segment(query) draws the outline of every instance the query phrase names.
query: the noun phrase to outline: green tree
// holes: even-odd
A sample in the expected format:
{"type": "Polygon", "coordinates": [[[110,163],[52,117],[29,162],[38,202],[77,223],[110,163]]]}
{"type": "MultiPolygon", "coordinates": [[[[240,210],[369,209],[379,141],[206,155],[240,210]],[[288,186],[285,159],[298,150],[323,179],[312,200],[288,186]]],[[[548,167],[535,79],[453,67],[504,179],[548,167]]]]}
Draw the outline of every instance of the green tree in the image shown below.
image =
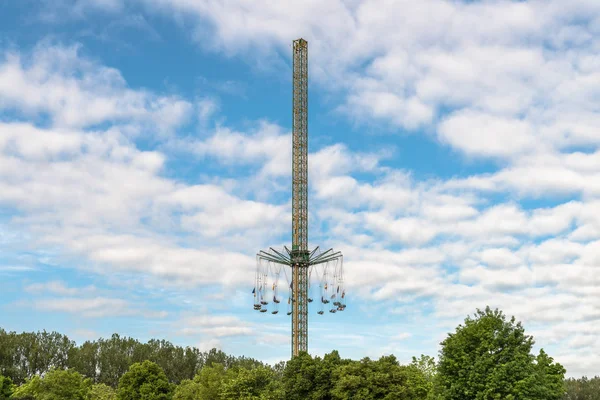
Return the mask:
{"type": "Polygon", "coordinates": [[[517,392],[520,398],[529,399],[535,399],[558,400],[562,398],[565,393],[564,382],[564,375],[566,371],[562,365],[553,362],[554,360],[550,357],[541,349],[537,357],[535,357],[535,362],[528,377],[524,381],[520,382],[517,388],[517,392]]]}
{"type": "Polygon", "coordinates": [[[97,383],[103,383],[116,388],[120,379],[134,362],[133,357],[139,345],[137,340],[130,338],[122,338],[117,334],[113,334],[110,339],[100,339],[98,342],[98,356],[97,360],[99,372],[97,379],[97,383]]]}
{"type": "Polygon", "coordinates": [[[420,372],[420,378],[425,378],[425,383],[424,381],[425,388],[428,393],[427,399],[431,400],[438,398],[435,393],[435,384],[436,380],[437,368],[435,361],[433,357],[422,354],[419,358],[413,357],[410,366],[420,372]]]}
{"type": "Polygon", "coordinates": [[[52,400],[85,400],[92,384],[91,380],[85,378],[76,371],[68,370],[52,369],[42,378],[37,375],[28,380],[13,392],[12,398],[19,399],[52,400]]]}
{"type": "Polygon", "coordinates": [[[565,395],[563,396],[563,400],[600,400],[600,377],[595,377],[590,379],[584,376],[584,377],[578,379],[572,378],[565,380],[565,395]]]}
{"type": "Polygon", "coordinates": [[[429,356],[421,354],[421,355],[418,359],[413,356],[412,361],[410,365],[416,368],[423,373],[424,377],[429,381],[433,381],[435,377],[436,373],[436,365],[434,357],[429,356]]]}
{"type": "Polygon", "coordinates": [[[95,341],[86,341],[81,346],[72,348],[69,357],[69,368],[73,369],[96,382],[98,381],[99,355],[99,343],[95,341]]]}
{"type": "Polygon", "coordinates": [[[12,394],[14,390],[14,385],[12,381],[9,377],[7,377],[0,375],[0,400],[8,400],[12,394]]]}
{"type": "Polygon", "coordinates": [[[423,374],[416,368],[409,366],[401,366],[394,356],[385,356],[376,361],[365,358],[359,362],[352,362],[339,368],[335,375],[335,385],[331,392],[332,399],[341,400],[359,399],[370,400],[381,399],[390,400],[394,399],[401,400],[421,400],[426,398],[428,394],[427,380],[423,374]]]}
{"type": "Polygon", "coordinates": [[[202,396],[202,389],[200,385],[196,381],[185,379],[175,388],[173,396],[173,400],[201,400],[206,398],[202,396]]]}
{"type": "Polygon", "coordinates": [[[475,318],[467,317],[463,323],[441,343],[442,347],[439,358],[437,380],[440,393],[445,400],[467,400],[471,399],[484,400],[504,399],[509,400],[546,400],[559,399],[562,394],[562,386],[556,384],[556,380],[564,378],[564,369],[560,364],[556,364],[542,352],[537,358],[530,353],[534,343],[533,338],[526,334],[520,322],[516,323],[514,317],[508,320],[501,311],[488,308],[476,311],[475,318]]]}
{"type": "Polygon", "coordinates": [[[229,377],[223,364],[217,363],[212,363],[209,365],[205,365],[194,379],[194,382],[198,385],[199,395],[198,399],[220,399],[221,391],[223,385],[229,377]]]}
{"type": "Polygon", "coordinates": [[[168,400],[172,399],[173,391],[173,385],[169,383],[166,375],[162,369],[156,363],[149,361],[143,361],[145,362],[132,364],[128,371],[121,376],[118,386],[117,395],[117,400],[168,400]]]}
{"type": "Polygon", "coordinates": [[[16,389],[12,394],[11,399],[28,400],[35,400],[41,398],[42,388],[42,379],[38,376],[34,376],[18,387],[16,389]]]}
{"type": "Polygon", "coordinates": [[[115,390],[111,387],[107,385],[103,384],[95,384],[91,386],[91,387],[87,395],[86,400],[116,400],[116,394],[115,390]]]}
{"type": "Polygon", "coordinates": [[[315,390],[315,384],[316,380],[318,359],[313,359],[307,352],[302,352],[297,356],[288,361],[283,374],[283,391],[287,400],[300,400],[311,399],[312,395],[315,390]]]}
{"type": "Polygon", "coordinates": [[[55,332],[50,333],[45,331],[34,333],[25,333],[18,334],[14,332],[6,332],[0,328],[0,374],[10,377],[15,384],[21,384],[35,375],[43,374],[53,368],[65,369],[68,365],[68,357],[71,350],[75,344],[65,336],[55,332]]]}
{"type": "Polygon", "coordinates": [[[312,392],[310,399],[313,400],[331,400],[331,390],[333,389],[334,381],[333,377],[336,370],[342,366],[348,364],[349,360],[342,360],[337,351],[333,351],[330,353],[325,355],[323,359],[316,357],[314,361],[314,382],[312,392]]]}
{"type": "Polygon", "coordinates": [[[221,387],[219,399],[224,400],[275,400],[282,399],[282,392],[275,379],[273,370],[269,367],[257,367],[252,369],[240,368],[232,368],[227,371],[227,378],[221,387]]]}

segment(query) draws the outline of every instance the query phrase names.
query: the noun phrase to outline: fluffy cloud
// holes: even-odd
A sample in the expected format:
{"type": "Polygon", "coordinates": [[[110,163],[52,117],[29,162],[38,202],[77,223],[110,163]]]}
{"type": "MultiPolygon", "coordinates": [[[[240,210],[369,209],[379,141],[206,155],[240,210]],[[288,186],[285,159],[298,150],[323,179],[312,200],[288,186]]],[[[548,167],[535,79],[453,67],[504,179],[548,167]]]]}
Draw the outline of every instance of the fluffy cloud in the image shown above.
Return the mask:
{"type": "MultiPolygon", "coordinates": [[[[251,280],[253,257],[232,250],[223,252],[218,246],[237,243],[245,236],[270,237],[280,232],[286,206],[244,199],[230,193],[226,188],[209,183],[190,185],[162,177],[166,156],[158,150],[139,150],[130,132],[146,129],[143,120],[157,118],[173,127],[181,122],[166,115],[180,103],[188,104],[186,100],[161,97],[149,92],[129,89],[118,72],[95,63],[79,55],[75,48],[47,48],[38,46],[31,55],[23,56],[31,61],[23,65],[18,57],[10,54],[0,68],[0,99],[10,109],[25,113],[12,122],[0,122],[0,204],[21,214],[12,219],[12,229],[27,229],[35,232],[35,246],[56,246],[72,256],[82,256],[89,261],[81,267],[103,271],[105,266],[132,273],[143,272],[189,284],[214,282],[226,284],[251,280]],[[53,125],[46,127],[20,121],[29,113],[48,113],[53,125]],[[202,245],[189,248],[191,234],[207,240],[202,245]],[[224,262],[233,267],[219,273],[219,265],[224,262]],[[108,107],[95,107],[95,100],[105,101],[108,107]],[[109,127],[92,128],[101,122],[109,127]],[[57,98],[39,98],[36,93],[57,98]],[[26,83],[27,87],[11,87],[26,83]]],[[[244,242],[243,246],[257,247],[256,242],[244,242]]],[[[160,140],[162,131],[153,131],[160,140]]],[[[55,284],[51,289],[59,291],[55,284]]]]}
{"type": "Polygon", "coordinates": [[[178,324],[182,327],[180,332],[186,335],[195,334],[202,334],[214,338],[221,338],[235,336],[245,336],[253,333],[253,328],[244,325],[243,321],[236,317],[230,316],[224,316],[204,315],[202,316],[193,316],[185,318],[178,324]]]}
{"type": "Polygon", "coordinates": [[[90,286],[83,288],[76,288],[68,287],[64,282],[60,281],[50,281],[43,283],[37,283],[29,285],[24,289],[33,294],[39,294],[45,292],[61,295],[75,295],[83,293],[88,293],[95,291],[95,286],[90,286]]]}
{"type": "Polygon", "coordinates": [[[34,304],[36,308],[46,311],[58,311],[76,314],[86,317],[99,317],[116,316],[133,315],[134,311],[130,310],[126,301],[120,299],[116,299],[101,297],[93,298],[62,298],[54,299],[50,298],[38,300],[34,304]]]}
{"type": "MultiPolygon", "coordinates": [[[[209,49],[250,58],[255,64],[264,65],[260,60],[278,58],[280,53],[288,54],[288,44],[299,35],[309,40],[311,55],[311,74],[319,84],[342,96],[338,109],[361,123],[383,122],[393,129],[430,132],[442,143],[470,157],[490,158],[510,165],[489,176],[470,177],[463,183],[477,189],[494,190],[517,190],[520,196],[542,196],[547,193],[598,193],[598,169],[581,158],[593,159],[593,155],[568,152],[574,146],[596,146],[598,142],[598,60],[594,55],[600,47],[595,20],[600,10],[593,1],[581,0],[565,4],[559,1],[497,2],[451,2],[440,0],[421,1],[418,7],[407,1],[333,2],[289,2],[284,5],[266,3],[257,5],[243,0],[212,2],[141,0],[150,9],[169,14],[182,13],[197,23],[199,43],[209,49]]],[[[356,193],[357,183],[346,177],[336,177],[323,186],[323,191],[356,193]]]]}
{"type": "MultiPolygon", "coordinates": [[[[146,91],[129,89],[119,71],[79,56],[80,46],[63,47],[41,42],[31,54],[5,53],[0,66],[0,104],[3,108],[12,109],[29,116],[47,115],[56,127],[89,127],[105,122],[133,122],[144,123],[146,128],[154,126],[164,132],[169,132],[190,119],[193,109],[193,104],[175,96],[160,96],[146,91]]],[[[201,114],[206,112],[206,104],[208,100],[204,100],[201,114]]]]}

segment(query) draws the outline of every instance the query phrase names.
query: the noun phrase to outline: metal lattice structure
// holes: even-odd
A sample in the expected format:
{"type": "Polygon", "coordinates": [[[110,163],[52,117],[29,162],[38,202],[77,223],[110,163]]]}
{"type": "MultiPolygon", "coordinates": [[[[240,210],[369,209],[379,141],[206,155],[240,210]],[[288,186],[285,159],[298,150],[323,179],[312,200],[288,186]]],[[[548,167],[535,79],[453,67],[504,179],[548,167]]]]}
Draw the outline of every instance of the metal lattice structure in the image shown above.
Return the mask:
{"type": "Polygon", "coordinates": [[[281,295],[279,287],[282,276],[286,279],[289,290],[287,316],[291,315],[292,329],[292,356],[298,355],[300,351],[308,351],[308,319],[309,303],[313,303],[313,298],[320,296],[320,307],[318,314],[323,315],[325,306],[331,303],[330,314],[346,309],[343,281],[343,255],[330,249],[322,253],[318,247],[309,252],[308,245],[308,43],[303,38],[293,41],[293,103],[292,156],[292,245],[291,250],[286,247],[281,250],[271,249],[257,253],[257,269],[254,293],[254,309],[265,314],[273,294],[272,303],[274,308],[270,314],[278,314],[281,295]],[[311,290],[316,286],[319,291],[317,296],[311,296],[311,290]]]}
{"type": "Polygon", "coordinates": [[[295,307],[292,307],[292,349],[293,355],[297,355],[298,351],[308,351],[308,303],[307,299],[308,285],[308,155],[308,45],[302,38],[293,42],[293,100],[292,157],[292,248],[291,256],[292,266],[292,283],[295,302],[295,307]]]}

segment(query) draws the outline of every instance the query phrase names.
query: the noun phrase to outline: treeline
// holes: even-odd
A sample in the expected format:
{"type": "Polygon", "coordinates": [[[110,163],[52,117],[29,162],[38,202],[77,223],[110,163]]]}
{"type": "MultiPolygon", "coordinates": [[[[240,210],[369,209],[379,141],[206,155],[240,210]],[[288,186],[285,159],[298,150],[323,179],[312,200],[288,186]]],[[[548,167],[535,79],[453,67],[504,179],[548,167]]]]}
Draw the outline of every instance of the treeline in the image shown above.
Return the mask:
{"type": "MultiPolygon", "coordinates": [[[[117,385],[113,387],[86,377],[74,369],[62,369],[52,368],[41,376],[35,375],[19,386],[11,385],[8,377],[4,384],[5,397],[0,396],[0,400],[9,399],[34,400],[58,399],[85,400],[239,400],[367,399],[394,399],[419,400],[426,399],[432,392],[433,382],[418,368],[416,359],[411,365],[401,366],[394,356],[385,356],[376,361],[367,358],[357,361],[341,358],[336,350],[322,358],[314,357],[304,353],[287,362],[270,366],[259,363],[233,362],[227,367],[223,364],[209,359],[192,379],[184,379],[176,384],[157,363],[150,361],[133,363],[120,378],[117,385]]],[[[0,382],[0,394],[3,386],[0,382]]]]}
{"type": "Polygon", "coordinates": [[[574,378],[570,378],[565,381],[565,387],[566,393],[563,400],[600,400],[600,376],[595,377],[590,379],[586,377],[576,379],[574,378]]]}
{"type": "Polygon", "coordinates": [[[52,369],[69,369],[75,371],[97,383],[102,383],[112,387],[117,387],[120,378],[133,364],[149,360],[160,366],[164,371],[170,382],[177,384],[183,380],[194,378],[204,365],[218,363],[227,368],[235,366],[250,368],[263,365],[259,361],[244,357],[234,357],[216,349],[203,352],[196,348],[176,346],[165,340],[151,340],[146,343],[142,343],[135,339],[114,334],[110,338],[84,342],[79,346],[65,335],[55,332],[43,332],[25,333],[8,332],[0,328],[0,375],[10,378],[16,385],[20,385],[32,377],[43,375],[52,369]]]}
{"type": "Polygon", "coordinates": [[[401,365],[394,356],[384,356],[377,360],[366,358],[358,360],[342,359],[336,350],[320,358],[304,354],[271,367],[251,358],[230,356],[216,349],[204,352],[192,347],[180,347],[163,340],[151,340],[146,343],[114,334],[111,338],[85,342],[78,346],[67,337],[56,332],[20,333],[0,331],[0,399],[43,400],[67,399],[78,400],[303,400],[391,399],[408,400],[467,400],[471,399],[546,400],[600,400],[600,378],[564,379],[565,369],[542,350],[536,355],[532,353],[533,339],[514,318],[508,320],[500,311],[487,308],[468,318],[442,342],[437,362],[430,356],[415,358],[407,365],[401,365]]]}

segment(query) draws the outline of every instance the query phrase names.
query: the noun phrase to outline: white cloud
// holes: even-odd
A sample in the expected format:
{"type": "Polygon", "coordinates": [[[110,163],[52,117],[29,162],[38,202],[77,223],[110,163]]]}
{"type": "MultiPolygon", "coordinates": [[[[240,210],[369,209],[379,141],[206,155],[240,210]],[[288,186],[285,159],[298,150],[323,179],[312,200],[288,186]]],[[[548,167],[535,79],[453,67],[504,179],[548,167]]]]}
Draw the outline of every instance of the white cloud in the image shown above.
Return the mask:
{"type": "Polygon", "coordinates": [[[95,340],[99,337],[98,333],[92,330],[88,329],[76,329],[73,333],[75,337],[80,338],[84,340],[95,340]]]}
{"type": "Polygon", "coordinates": [[[25,290],[33,294],[40,294],[46,292],[66,296],[71,296],[81,294],[89,294],[95,291],[97,289],[93,286],[84,287],[80,288],[68,287],[64,282],[60,281],[50,281],[43,283],[36,283],[26,286],[25,290]]]}
{"type": "Polygon", "coordinates": [[[408,339],[409,338],[413,335],[407,332],[403,332],[391,338],[394,340],[400,341],[408,339]]]}
{"type": "Polygon", "coordinates": [[[44,311],[65,312],[80,315],[84,317],[96,318],[114,316],[134,315],[135,311],[131,310],[127,301],[120,299],[116,299],[103,297],[83,298],[76,298],[47,298],[34,301],[34,306],[39,309],[44,311]]]}
{"type": "MultiPolygon", "coordinates": [[[[367,2],[288,2],[284,5],[267,3],[257,5],[246,0],[237,0],[224,3],[181,0],[140,0],[148,9],[189,16],[197,22],[195,35],[201,45],[216,50],[252,57],[255,63],[288,49],[289,43],[299,35],[308,39],[311,47],[312,71],[318,82],[333,89],[340,89],[347,95],[343,106],[352,116],[381,119],[409,129],[435,123],[443,109],[451,112],[440,132],[447,142],[458,149],[474,155],[505,155],[543,142],[555,146],[578,143],[596,143],[594,116],[597,110],[597,62],[590,54],[597,44],[593,20],[599,9],[588,1],[580,0],[565,5],[559,1],[469,3],[428,0],[415,7],[406,1],[394,2],[383,0],[367,2]]],[[[124,4],[114,0],[74,2],[116,10],[124,4]]]]}
{"type": "Polygon", "coordinates": [[[186,142],[178,144],[186,150],[202,156],[211,156],[226,164],[237,165],[243,165],[259,163],[263,165],[262,169],[263,173],[272,176],[288,175],[291,158],[291,135],[283,133],[281,127],[265,121],[261,121],[256,128],[249,134],[234,131],[224,126],[218,126],[213,135],[203,141],[186,142]]]}
{"type": "MultiPolygon", "coordinates": [[[[108,121],[113,122],[135,122],[144,125],[147,129],[156,127],[162,132],[169,132],[189,120],[194,106],[190,102],[176,96],[160,96],[147,91],[129,89],[119,70],[104,66],[80,56],[81,47],[76,45],[68,47],[58,46],[42,41],[31,54],[5,53],[0,66],[0,105],[8,109],[15,109],[29,116],[48,114],[56,127],[88,127],[108,121]]],[[[204,100],[200,103],[201,110],[205,110],[208,103],[204,100]]]]}
{"type": "Polygon", "coordinates": [[[19,272],[28,272],[38,270],[34,267],[21,265],[0,265],[0,272],[4,273],[19,272]]]}
{"type": "Polygon", "coordinates": [[[522,153],[532,149],[537,144],[532,128],[527,122],[491,116],[487,114],[465,111],[458,113],[454,113],[441,123],[439,129],[439,135],[442,140],[470,155],[482,157],[497,156],[507,157],[512,156],[518,156],[522,153]]]}
{"type": "Polygon", "coordinates": [[[237,317],[231,316],[221,316],[207,315],[185,317],[178,323],[182,327],[180,332],[185,335],[204,335],[212,339],[236,336],[246,336],[254,334],[254,329],[247,325],[237,317]]]}

